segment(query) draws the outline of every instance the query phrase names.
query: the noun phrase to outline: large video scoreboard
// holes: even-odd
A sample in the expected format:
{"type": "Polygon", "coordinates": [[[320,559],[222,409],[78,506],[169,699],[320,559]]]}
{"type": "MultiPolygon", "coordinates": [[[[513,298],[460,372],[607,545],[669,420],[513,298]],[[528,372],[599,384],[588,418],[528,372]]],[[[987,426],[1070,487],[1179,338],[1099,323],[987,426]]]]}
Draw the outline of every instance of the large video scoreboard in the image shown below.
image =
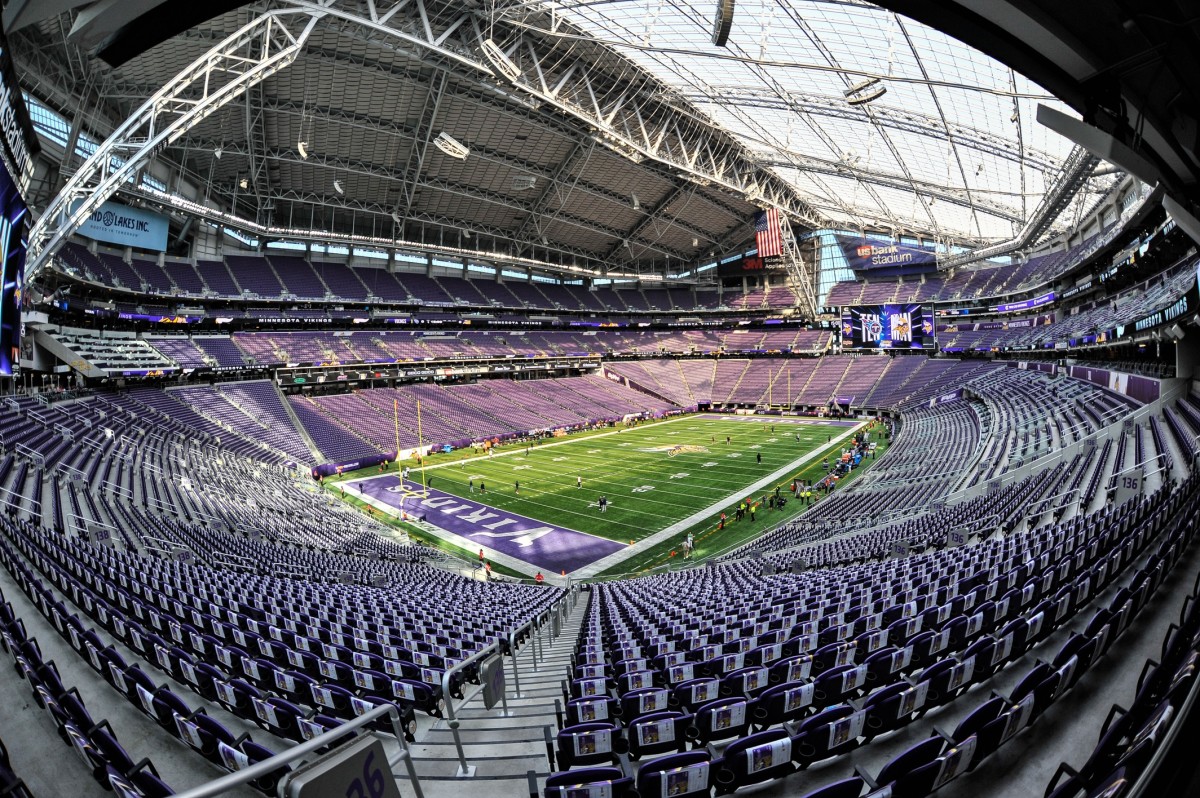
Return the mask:
{"type": "Polygon", "coordinates": [[[934,318],[921,304],[886,304],[882,305],[858,306],[845,308],[842,321],[842,345],[844,349],[921,349],[934,346],[934,318]]]}

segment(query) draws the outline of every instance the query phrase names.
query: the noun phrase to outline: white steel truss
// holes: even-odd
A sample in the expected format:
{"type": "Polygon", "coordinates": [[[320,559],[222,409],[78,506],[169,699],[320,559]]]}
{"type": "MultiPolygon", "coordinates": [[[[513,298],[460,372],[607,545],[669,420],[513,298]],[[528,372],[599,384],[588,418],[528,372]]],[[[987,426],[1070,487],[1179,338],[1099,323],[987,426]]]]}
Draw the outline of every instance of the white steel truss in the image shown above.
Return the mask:
{"type": "Polygon", "coordinates": [[[56,249],[77,227],[121,187],[136,184],[141,170],[148,161],[208,116],[295,60],[317,21],[324,15],[319,8],[283,8],[263,13],[206,52],[153,95],[112,134],[73,175],[30,230],[26,284],[30,284],[46,266],[56,249]],[[295,33],[288,24],[303,26],[295,33]]]}
{"type": "Polygon", "coordinates": [[[780,219],[783,250],[782,260],[793,285],[798,292],[798,303],[802,313],[808,319],[816,319],[818,314],[818,307],[816,289],[816,274],[803,259],[794,230],[786,216],[781,214],[780,219]]]}
{"type": "Polygon", "coordinates": [[[760,207],[773,206],[807,226],[824,226],[829,222],[806,204],[792,187],[756,162],[748,149],[705,119],[698,117],[686,102],[671,103],[662,97],[662,84],[643,71],[627,64],[597,63],[604,48],[599,43],[588,53],[548,41],[499,12],[490,21],[470,4],[446,0],[280,0],[284,5],[326,14],[330,17],[395,39],[459,70],[465,65],[479,77],[500,82],[513,98],[525,101],[532,108],[565,114],[583,124],[596,142],[637,163],[650,159],[702,186],[717,186],[761,203],[760,207]],[[512,81],[484,55],[484,41],[492,40],[518,70],[512,81]]]}

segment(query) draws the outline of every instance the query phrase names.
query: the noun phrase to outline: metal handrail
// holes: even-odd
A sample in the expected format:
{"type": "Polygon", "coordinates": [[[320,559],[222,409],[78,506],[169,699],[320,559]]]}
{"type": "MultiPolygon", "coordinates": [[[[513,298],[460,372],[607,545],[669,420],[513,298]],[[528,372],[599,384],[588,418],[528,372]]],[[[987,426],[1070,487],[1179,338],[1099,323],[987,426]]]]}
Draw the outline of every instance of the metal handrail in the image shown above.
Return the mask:
{"type": "MultiPolygon", "coordinates": [[[[520,688],[519,677],[519,669],[517,665],[517,655],[516,640],[518,636],[526,630],[531,628],[536,624],[536,619],[532,619],[525,624],[509,631],[506,637],[508,643],[509,655],[513,665],[514,683],[515,690],[514,697],[518,698],[522,697],[520,688]]],[[[536,658],[535,660],[535,670],[536,668],[536,658]]]]}
{"type": "Polygon", "coordinates": [[[34,512],[41,513],[41,501],[25,496],[6,487],[0,486],[0,503],[20,510],[22,502],[28,502],[34,512]],[[9,496],[16,497],[17,501],[12,501],[9,496]]]}
{"type": "MultiPolygon", "coordinates": [[[[459,732],[459,722],[455,713],[453,698],[450,693],[450,682],[453,675],[494,653],[503,654],[498,640],[451,667],[442,674],[442,694],[445,707],[445,718],[453,738],[459,763],[458,777],[470,777],[473,773],[471,766],[467,763],[459,732]]],[[[537,630],[533,637],[535,649],[535,657],[539,659],[543,656],[540,638],[540,629],[548,622],[551,612],[560,612],[564,602],[571,601],[573,606],[576,599],[574,590],[569,589],[548,608],[519,627],[509,630],[504,639],[508,640],[510,654],[513,661],[514,681],[518,698],[520,694],[517,672],[515,641],[518,634],[526,629],[537,630]]],[[[535,658],[535,670],[538,665],[535,658]]]]}
{"type": "Polygon", "coordinates": [[[481,660],[487,656],[500,651],[498,640],[448,669],[442,674],[442,691],[445,708],[447,724],[451,730],[459,761],[460,769],[456,776],[461,777],[467,777],[471,775],[471,769],[467,763],[458,730],[459,722],[456,717],[453,701],[450,691],[450,680],[453,674],[460,672],[470,665],[481,660]]]}
{"type": "MultiPolygon", "coordinates": [[[[243,769],[233,772],[202,785],[175,794],[174,798],[209,798],[273,772],[285,764],[322,748],[383,716],[387,715],[392,725],[394,734],[400,746],[399,760],[404,761],[416,798],[423,798],[423,793],[401,727],[401,716],[395,704],[389,703],[379,706],[307,741],[243,769]]],[[[389,759],[389,773],[394,763],[389,759]]]]}

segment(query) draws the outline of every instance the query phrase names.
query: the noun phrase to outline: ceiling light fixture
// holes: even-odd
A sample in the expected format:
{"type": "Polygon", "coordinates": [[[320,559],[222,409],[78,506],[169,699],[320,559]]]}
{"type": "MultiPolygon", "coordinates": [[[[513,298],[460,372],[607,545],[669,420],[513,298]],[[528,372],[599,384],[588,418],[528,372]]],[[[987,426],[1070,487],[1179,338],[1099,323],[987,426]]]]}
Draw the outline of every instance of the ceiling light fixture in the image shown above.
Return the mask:
{"type": "Polygon", "coordinates": [[[342,185],[339,180],[333,180],[333,187],[336,193],[340,195],[344,195],[344,190],[342,185]]]}
{"type": "Polygon", "coordinates": [[[461,160],[465,160],[468,156],[470,152],[469,148],[443,131],[435,138],[433,142],[438,149],[448,156],[461,160]]]}
{"type": "Polygon", "coordinates": [[[636,210],[640,209],[640,201],[636,193],[631,195],[633,209],[636,210]]]}
{"type": "Polygon", "coordinates": [[[886,93],[887,89],[879,77],[872,77],[853,85],[844,91],[844,96],[848,105],[855,106],[866,104],[878,99],[886,93]]]}
{"type": "Polygon", "coordinates": [[[501,75],[509,81],[515,83],[521,74],[520,69],[495,41],[489,38],[482,43],[482,50],[485,56],[501,75]]]}
{"type": "Polygon", "coordinates": [[[218,146],[213,152],[214,157],[219,160],[223,154],[223,146],[218,146]]]}
{"type": "Polygon", "coordinates": [[[297,149],[298,153],[303,160],[308,160],[307,142],[303,141],[297,141],[297,149]]]}
{"type": "Polygon", "coordinates": [[[248,178],[241,178],[239,182],[239,185],[242,190],[248,189],[248,178]]]}
{"type": "Polygon", "coordinates": [[[713,30],[711,40],[714,46],[726,47],[731,30],[734,17],[735,4],[734,0],[718,0],[715,13],[713,30]]]}

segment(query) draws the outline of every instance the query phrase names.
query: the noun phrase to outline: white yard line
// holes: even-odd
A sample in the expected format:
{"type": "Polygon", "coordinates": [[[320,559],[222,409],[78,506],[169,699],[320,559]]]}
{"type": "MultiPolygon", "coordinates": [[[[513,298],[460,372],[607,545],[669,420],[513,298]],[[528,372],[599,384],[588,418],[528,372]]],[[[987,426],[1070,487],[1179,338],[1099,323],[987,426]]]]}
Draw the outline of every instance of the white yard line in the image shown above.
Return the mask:
{"type": "MultiPolygon", "coordinates": [[[[573,438],[568,435],[560,440],[540,444],[533,447],[536,452],[552,447],[606,437],[630,430],[643,429],[639,427],[622,427],[610,431],[586,436],[582,438],[573,438]]],[[[500,457],[516,456],[524,453],[525,449],[520,447],[497,453],[492,456],[482,455],[425,467],[425,471],[458,466],[462,463],[469,463],[480,460],[493,460],[500,457]]],[[[701,417],[694,415],[687,415],[654,423],[645,429],[657,428],[683,421],[694,421],[701,417]]]]}
{"type": "MultiPolygon", "coordinates": [[[[708,517],[718,512],[727,505],[729,500],[725,498],[643,539],[636,544],[614,553],[574,571],[569,575],[577,579],[587,579],[612,568],[636,554],[669,539],[708,517]]],[[[865,421],[838,436],[830,442],[745,488],[742,492],[752,495],[760,489],[768,486],[792,473],[798,468],[813,460],[834,444],[840,443],[850,437],[869,422],[865,421]]]]}
{"type": "MultiPolygon", "coordinates": [[[[577,579],[590,578],[683,531],[719,511],[729,503],[730,497],[726,496],[711,505],[637,542],[572,572],[567,575],[577,579]]],[[[841,443],[869,422],[863,421],[823,445],[731,495],[752,494],[787,476],[819,455],[834,444],[841,443]]],[[[380,477],[370,476],[339,483],[360,500],[387,515],[399,518],[399,510],[360,491],[354,484],[380,477]]],[[[484,546],[485,558],[532,577],[539,569],[530,563],[484,546]]],[[[428,530],[435,530],[435,534],[450,543],[470,552],[474,552],[479,543],[429,523],[413,525],[428,530]]],[[[524,454],[524,449],[518,448],[492,457],[482,456],[428,467],[426,470],[458,466],[459,462],[470,462],[524,454]]],[[[657,427],[681,421],[718,420],[724,416],[707,414],[702,416],[685,416],[652,425],[657,427]]],[[[568,438],[536,447],[540,449],[586,440],[568,438]]],[[[591,436],[587,439],[604,437],[635,428],[624,428],[591,436]]],[[[770,417],[762,417],[762,423],[787,423],[777,419],[773,422],[770,417]]],[[[576,530],[571,530],[580,534],[592,534],[576,530]]]]}

